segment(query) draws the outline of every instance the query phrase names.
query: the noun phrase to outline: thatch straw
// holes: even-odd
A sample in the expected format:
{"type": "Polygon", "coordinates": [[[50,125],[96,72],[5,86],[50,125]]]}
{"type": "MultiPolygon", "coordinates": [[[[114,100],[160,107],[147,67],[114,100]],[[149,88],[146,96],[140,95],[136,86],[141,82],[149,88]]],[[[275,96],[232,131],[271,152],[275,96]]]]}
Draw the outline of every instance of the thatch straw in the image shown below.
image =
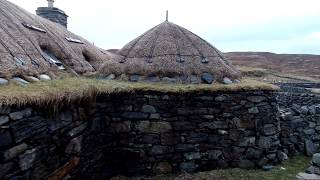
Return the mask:
{"type": "Polygon", "coordinates": [[[126,45],[120,50],[118,52],[119,56],[110,61],[106,62],[100,72],[106,74],[114,73],[115,74],[129,74],[152,75],[168,76],[183,75],[199,75],[205,72],[213,74],[217,79],[221,79],[224,77],[228,77],[233,79],[238,78],[240,74],[226,59],[221,52],[207,42],[191,32],[173,23],[166,21],[146,32],[126,45]],[[208,61],[207,63],[203,63],[204,59],[208,61]],[[181,58],[182,62],[178,62],[181,58]]]}
{"type": "Polygon", "coordinates": [[[72,33],[62,26],[40,17],[36,16],[17,6],[5,0],[0,0],[0,37],[0,77],[9,77],[23,74],[28,75],[35,75],[57,69],[55,65],[50,64],[43,56],[42,49],[46,49],[53,53],[64,64],[78,73],[90,72],[98,69],[104,60],[108,60],[111,57],[109,52],[103,52],[99,49],[83,38],[72,33]],[[46,31],[45,33],[23,27],[22,22],[42,29],[46,31]],[[66,41],[66,37],[77,39],[83,42],[83,44],[66,41]],[[23,61],[23,65],[19,65],[15,62],[14,57],[17,57],[23,61]]]}

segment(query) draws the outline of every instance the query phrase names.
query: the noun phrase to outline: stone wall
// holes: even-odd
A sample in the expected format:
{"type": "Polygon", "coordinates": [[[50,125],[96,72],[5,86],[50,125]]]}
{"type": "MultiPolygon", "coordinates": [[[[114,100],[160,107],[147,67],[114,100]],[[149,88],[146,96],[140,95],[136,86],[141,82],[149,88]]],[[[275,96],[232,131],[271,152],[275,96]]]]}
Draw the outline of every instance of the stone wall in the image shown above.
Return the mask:
{"type": "Polygon", "coordinates": [[[319,151],[320,139],[320,95],[314,94],[284,93],[280,93],[278,99],[281,111],[281,144],[286,150],[289,154],[303,153],[309,156],[319,151]]]}
{"type": "Polygon", "coordinates": [[[126,94],[118,94],[107,96],[99,96],[96,101],[80,102],[58,107],[31,106],[27,107],[0,107],[0,178],[44,179],[60,179],[65,176],[82,179],[104,179],[119,174],[133,175],[138,174],[166,173],[181,171],[191,172],[210,169],[232,167],[251,168],[260,167],[266,164],[277,163],[286,158],[286,154],[280,151],[278,110],[275,95],[271,92],[204,93],[198,94],[168,94],[150,92],[146,93],[126,94]]]}

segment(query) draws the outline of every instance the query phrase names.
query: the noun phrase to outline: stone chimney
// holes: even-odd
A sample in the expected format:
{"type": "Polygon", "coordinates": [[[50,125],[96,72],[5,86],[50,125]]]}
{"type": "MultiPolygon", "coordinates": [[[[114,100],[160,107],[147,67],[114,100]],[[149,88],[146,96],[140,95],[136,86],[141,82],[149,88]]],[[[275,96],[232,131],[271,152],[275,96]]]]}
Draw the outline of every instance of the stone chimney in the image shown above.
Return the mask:
{"type": "Polygon", "coordinates": [[[41,7],[37,8],[36,13],[37,15],[47,19],[56,23],[58,23],[67,28],[67,19],[68,17],[65,12],[59,9],[54,7],[54,0],[47,0],[48,2],[48,7],[41,7]]]}

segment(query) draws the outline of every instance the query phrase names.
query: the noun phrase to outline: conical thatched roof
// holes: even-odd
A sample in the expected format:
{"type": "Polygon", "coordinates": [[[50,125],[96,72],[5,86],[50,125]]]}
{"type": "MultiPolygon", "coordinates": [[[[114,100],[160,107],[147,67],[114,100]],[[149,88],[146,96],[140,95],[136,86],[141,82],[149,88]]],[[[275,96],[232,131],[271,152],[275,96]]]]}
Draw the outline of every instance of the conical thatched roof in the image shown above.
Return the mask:
{"type": "Polygon", "coordinates": [[[219,50],[198,36],[184,28],[170,22],[166,21],[146,32],[123,47],[118,53],[120,56],[115,63],[107,62],[102,70],[106,73],[121,73],[147,75],[173,76],[200,75],[204,73],[209,73],[213,75],[216,80],[221,80],[225,77],[232,79],[238,78],[239,73],[226,59],[219,50]]]}
{"type": "Polygon", "coordinates": [[[110,59],[110,53],[102,51],[86,40],[68,31],[67,29],[60,25],[32,14],[21,8],[5,0],[0,0],[0,68],[0,77],[27,75],[34,75],[58,69],[57,65],[61,65],[60,62],[55,63],[55,59],[61,62],[65,68],[81,73],[95,71],[102,62],[102,61],[110,59]],[[50,61],[47,56],[48,52],[53,57],[50,61]]]}

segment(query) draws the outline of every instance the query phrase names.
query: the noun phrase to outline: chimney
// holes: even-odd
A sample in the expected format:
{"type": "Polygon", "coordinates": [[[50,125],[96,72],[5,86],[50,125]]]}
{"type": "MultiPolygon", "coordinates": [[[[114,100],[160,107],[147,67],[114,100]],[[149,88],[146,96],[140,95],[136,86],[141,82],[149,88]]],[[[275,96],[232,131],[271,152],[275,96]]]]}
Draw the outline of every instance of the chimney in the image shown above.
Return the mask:
{"type": "Polygon", "coordinates": [[[54,6],[54,0],[47,0],[48,2],[48,7],[41,7],[37,8],[36,13],[39,16],[47,19],[51,21],[59,24],[67,28],[67,19],[68,17],[65,12],[55,7],[54,6]]]}

